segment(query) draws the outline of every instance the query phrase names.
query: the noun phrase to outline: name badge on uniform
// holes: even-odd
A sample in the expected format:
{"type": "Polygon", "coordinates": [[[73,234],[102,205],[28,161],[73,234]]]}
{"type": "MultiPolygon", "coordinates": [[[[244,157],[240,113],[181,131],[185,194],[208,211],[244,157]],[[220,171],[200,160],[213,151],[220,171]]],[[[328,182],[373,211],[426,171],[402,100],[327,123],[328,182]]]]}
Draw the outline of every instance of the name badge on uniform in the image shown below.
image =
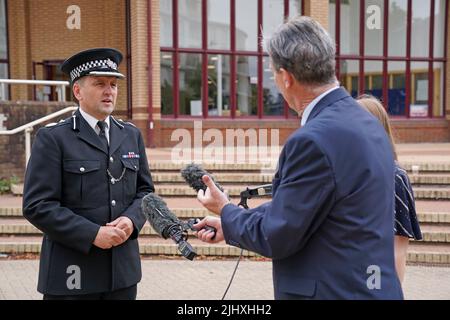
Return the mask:
{"type": "Polygon", "coordinates": [[[122,158],[125,159],[139,159],[140,157],[140,155],[133,152],[128,152],[128,154],[122,155],[122,158]]]}

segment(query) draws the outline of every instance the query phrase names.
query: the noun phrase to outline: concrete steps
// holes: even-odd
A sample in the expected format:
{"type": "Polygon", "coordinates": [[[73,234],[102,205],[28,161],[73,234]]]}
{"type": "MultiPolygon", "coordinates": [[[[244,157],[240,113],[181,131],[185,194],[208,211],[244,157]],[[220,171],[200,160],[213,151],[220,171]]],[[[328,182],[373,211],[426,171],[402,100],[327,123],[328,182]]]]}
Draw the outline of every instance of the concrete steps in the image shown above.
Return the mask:
{"type": "Polygon", "coordinates": [[[420,200],[430,199],[435,200],[450,200],[450,187],[447,186],[443,187],[439,186],[431,187],[430,186],[424,187],[414,187],[413,185],[413,188],[415,199],[420,200]]]}
{"type": "MultiPolygon", "coordinates": [[[[273,173],[223,173],[221,172],[213,176],[223,185],[229,184],[263,184],[272,183],[273,173]]],[[[410,174],[410,180],[413,185],[450,185],[450,173],[422,173],[418,175],[410,174]]],[[[169,184],[174,184],[176,183],[185,184],[184,180],[179,173],[173,172],[165,173],[167,172],[157,172],[152,174],[153,181],[156,183],[169,184]]]]}
{"type": "MultiPolygon", "coordinates": [[[[228,172],[220,171],[217,173],[212,173],[216,179],[218,181],[222,184],[261,183],[271,183],[275,172],[228,172]]],[[[412,184],[425,185],[450,185],[450,173],[439,173],[421,173],[416,175],[409,172],[409,177],[412,184]]],[[[154,182],[174,184],[185,184],[185,181],[178,172],[162,171],[152,172],[152,177],[154,182]]]]}
{"type": "MultiPolygon", "coordinates": [[[[12,219],[0,219],[0,236],[11,236],[34,235],[41,235],[41,231],[36,228],[24,219],[16,218],[12,219]]],[[[450,225],[432,225],[422,224],[421,229],[423,237],[423,241],[427,242],[438,243],[446,243],[450,245],[450,225]]],[[[159,236],[151,227],[147,222],[141,231],[140,236],[159,236]]]]}
{"type": "MultiPolygon", "coordinates": [[[[174,203],[185,202],[186,200],[182,198],[176,200],[176,202],[171,199],[167,200],[167,204],[175,215],[181,219],[196,218],[201,218],[210,215],[215,215],[206,209],[199,207],[184,208],[176,207],[174,203]]],[[[446,211],[420,211],[416,213],[421,224],[450,224],[450,211],[446,212],[446,211]]],[[[26,221],[22,214],[22,207],[0,207],[0,225],[6,221],[26,221]]],[[[259,204],[263,203],[264,199],[255,199],[255,201],[259,200],[259,204]]],[[[417,202],[417,206],[421,202],[417,202]]],[[[197,200],[194,200],[198,205],[197,200]]]]}
{"type": "MultiPolygon", "coordinates": [[[[450,264],[450,212],[419,212],[418,216],[420,221],[423,235],[423,241],[410,241],[410,247],[408,253],[408,262],[412,263],[439,264],[450,264]]],[[[0,253],[11,254],[40,254],[42,236],[41,232],[29,223],[22,215],[21,207],[0,207],[0,253]]],[[[179,255],[177,245],[170,240],[165,240],[159,237],[155,231],[147,223],[142,230],[139,239],[141,255],[179,255]]],[[[210,257],[238,257],[240,249],[229,246],[224,243],[214,244],[206,244],[199,241],[191,234],[188,240],[199,255],[210,257]]],[[[203,217],[210,214],[207,210],[200,208],[174,208],[174,213],[182,220],[194,217],[203,217]]],[[[248,257],[261,257],[253,252],[244,251],[243,256],[248,257]]],[[[173,198],[169,198],[168,203],[177,203],[173,198]]],[[[432,206],[432,203],[421,206],[432,206]]]]}
{"type": "MultiPolygon", "coordinates": [[[[205,163],[201,166],[210,172],[219,171],[262,171],[275,170],[274,166],[270,164],[260,163],[205,163]]],[[[432,172],[450,172],[450,161],[441,161],[437,160],[429,161],[422,161],[400,160],[401,167],[410,172],[414,171],[419,173],[432,172]]],[[[169,160],[157,160],[157,161],[149,159],[149,165],[152,172],[161,171],[169,171],[178,172],[186,165],[191,162],[184,162],[176,163],[169,160]]]]}
{"type": "Polygon", "coordinates": [[[431,244],[423,242],[415,242],[409,244],[408,251],[407,263],[433,264],[437,264],[450,265],[450,251],[448,245],[442,244],[431,244]]]}
{"type": "MultiPolygon", "coordinates": [[[[273,173],[249,173],[245,172],[235,173],[224,172],[220,172],[214,175],[214,176],[218,182],[219,180],[221,184],[246,184],[250,183],[255,184],[264,184],[271,183],[273,178],[273,173]]],[[[152,178],[155,183],[170,184],[180,184],[185,185],[186,183],[182,176],[176,172],[156,172],[152,174],[152,178]]]]}
{"type": "Polygon", "coordinates": [[[411,184],[416,185],[450,185],[450,173],[444,172],[446,173],[425,173],[417,174],[419,175],[409,173],[409,176],[411,184]]]}
{"type": "Polygon", "coordinates": [[[400,161],[400,166],[409,172],[413,172],[414,171],[419,173],[430,172],[450,172],[450,162],[446,161],[442,161],[442,162],[434,160],[432,161],[426,161],[428,162],[420,161],[400,161]]]}
{"type": "MultiPolygon", "coordinates": [[[[418,243],[411,243],[408,249],[408,263],[442,264],[446,265],[450,265],[450,253],[447,246],[439,244],[427,244],[416,242],[418,243]]],[[[24,254],[28,253],[35,254],[40,254],[42,236],[22,237],[17,236],[15,237],[0,237],[0,252],[7,254],[24,254]]],[[[153,255],[180,256],[176,245],[171,240],[167,240],[157,237],[141,237],[139,241],[140,245],[140,253],[143,255],[153,255]]],[[[239,256],[241,250],[235,247],[229,246],[223,242],[216,244],[205,244],[193,237],[188,240],[193,247],[197,254],[201,256],[230,258],[239,256]]],[[[264,257],[244,249],[243,254],[244,257],[257,257],[262,258],[264,257]]]]}
{"type": "MultiPolygon", "coordinates": [[[[0,253],[11,254],[24,254],[26,253],[39,254],[41,249],[42,236],[36,236],[24,236],[0,237],[0,253]]],[[[176,255],[176,256],[180,255],[178,251],[177,246],[173,241],[169,239],[165,240],[159,237],[140,237],[139,241],[140,247],[140,253],[143,255],[176,255]]],[[[235,247],[230,246],[223,242],[216,244],[206,244],[193,237],[192,237],[187,240],[191,244],[198,255],[214,257],[222,256],[227,257],[233,257],[238,256],[241,250],[235,247]]],[[[253,257],[260,256],[255,253],[245,250],[244,249],[243,256],[248,257],[253,257]]]]}
{"type": "MultiPolygon", "coordinates": [[[[416,208],[420,219],[424,222],[436,222],[448,223],[450,218],[450,201],[417,200],[416,203],[416,208]]],[[[195,197],[168,197],[164,199],[170,209],[180,217],[191,217],[191,215],[195,217],[209,215],[208,211],[201,206],[195,197]]],[[[0,198],[0,218],[11,216],[22,216],[22,209],[21,205],[22,201],[22,197],[2,196],[0,198]]],[[[249,202],[252,208],[271,200],[264,198],[259,198],[257,199],[250,199],[249,202]]],[[[239,198],[232,198],[232,203],[238,203],[239,198]]]]}
{"type": "MultiPolygon", "coordinates": [[[[238,171],[249,172],[259,172],[270,171],[272,172],[276,169],[272,165],[259,163],[206,163],[201,165],[204,169],[212,173],[219,171],[225,171],[234,172],[238,171]]],[[[170,161],[151,161],[150,159],[149,164],[150,169],[152,172],[164,171],[168,171],[175,172],[179,173],[181,169],[185,167],[190,162],[182,163],[177,163],[170,161]]],[[[450,171],[450,165],[449,168],[450,171]]]]}
{"type": "MultiPolygon", "coordinates": [[[[408,171],[416,199],[416,205],[423,236],[423,241],[411,241],[408,253],[408,262],[413,263],[436,264],[450,264],[450,159],[442,162],[416,160],[409,156],[410,161],[401,161],[401,165],[408,171]]],[[[202,208],[196,199],[196,192],[187,186],[180,174],[180,170],[188,163],[173,163],[164,159],[152,160],[150,149],[149,154],[149,162],[157,193],[164,198],[170,208],[180,219],[201,218],[211,214],[206,210],[202,208]]],[[[40,231],[30,224],[22,216],[21,197],[10,197],[4,198],[0,196],[0,253],[13,254],[38,254],[40,250],[42,235],[40,231]]],[[[214,175],[218,182],[228,190],[234,204],[238,204],[240,192],[248,187],[271,183],[276,166],[257,163],[246,164],[230,163],[228,164],[202,164],[203,167],[214,175]]],[[[177,245],[171,240],[165,240],[159,237],[151,227],[147,224],[141,232],[139,243],[141,255],[179,255],[177,245]]],[[[201,242],[191,235],[189,241],[199,255],[218,258],[234,258],[239,255],[240,249],[221,243],[212,245],[201,242]]],[[[270,198],[250,199],[248,205],[252,208],[270,200],[270,198]]],[[[17,185],[13,189],[17,195],[21,195],[23,191],[23,186],[17,185]]],[[[244,256],[249,257],[262,258],[255,253],[244,251],[244,256]]]]}
{"type": "Polygon", "coordinates": [[[450,224],[450,213],[442,212],[418,212],[417,215],[419,220],[421,224],[426,223],[437,223],[444,224],[442,223],[450,224]]]}
{"type": "MultiPolygon", "coordinates": [[[[425,199],[434,200],[450,200],[450,187],[446,186],[422,187],[413,187],[414,195],[417,200],[427,200],[425,199]]],[[[163,197],[169,197],[173,196],[180,197],[195,197],[197,193],[192,189],[188,186],[180,184],[161,184],[156,184],[156,193],[163,197]]],[[[233,184],[233,185],[222,183],[222,186],[228,191],[230,196],[234,197],[238,197],[242,191],[246,188],[247,184],[250,187],[259,185],[256,183],[250,183],[243,185],[239,185],[233,184]]],[[[16,194],[21,195],[23,192],[23,185],[21,186],[16,186],[16,194]]]]}

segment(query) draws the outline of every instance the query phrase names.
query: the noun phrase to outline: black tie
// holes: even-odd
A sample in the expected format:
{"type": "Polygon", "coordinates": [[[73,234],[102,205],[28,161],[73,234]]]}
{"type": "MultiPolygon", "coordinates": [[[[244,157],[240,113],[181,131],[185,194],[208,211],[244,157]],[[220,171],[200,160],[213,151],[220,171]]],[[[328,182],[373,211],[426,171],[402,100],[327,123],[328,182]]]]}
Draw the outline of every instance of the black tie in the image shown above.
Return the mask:
{"type": "Polygon", "coordinates": [[[104,121],[98,121],[98,123],[97,124],[100,129],[100,131],[99,136],[101,141],[105,148],[105,149],[109,151],[109,144],[106,135],[106,131],[107,123],[104,121]]]}

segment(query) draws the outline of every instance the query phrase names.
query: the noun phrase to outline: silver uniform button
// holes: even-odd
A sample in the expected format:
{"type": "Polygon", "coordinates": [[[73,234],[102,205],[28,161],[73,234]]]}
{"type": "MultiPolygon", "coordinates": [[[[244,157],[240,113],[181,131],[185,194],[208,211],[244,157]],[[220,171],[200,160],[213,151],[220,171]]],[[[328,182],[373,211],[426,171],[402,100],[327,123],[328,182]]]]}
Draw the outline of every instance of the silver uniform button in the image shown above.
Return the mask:
{"type": "Polygon", "coordinates": [[[114,208],[116,206],[116,202],[117,201],[113,200],[112,199],[111,204],[114,208]]]}
{"type": "Polygon", "coordinates": [[[80,172],[85,172],[85,168],[84,167],[80,167],[79,171],[80,169],[80,172]]]}
{"type": "Polygon", "coordinates": [[[114,161],[113,157],[110,157],[110,162],[113,163],[114,161]]]}

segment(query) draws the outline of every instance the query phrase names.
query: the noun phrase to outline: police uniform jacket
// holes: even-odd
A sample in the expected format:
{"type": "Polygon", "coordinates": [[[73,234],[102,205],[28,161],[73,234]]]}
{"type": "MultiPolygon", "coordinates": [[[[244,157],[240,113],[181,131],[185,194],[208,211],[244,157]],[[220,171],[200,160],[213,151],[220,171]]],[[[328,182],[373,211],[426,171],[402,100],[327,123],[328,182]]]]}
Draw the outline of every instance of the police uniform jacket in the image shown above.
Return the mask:
{"type": "Polygon", "coordinates": [[[38,291],[45,294],[60,295],[86,294],[112,291],[133,286],[141,280],[141,267],[137,237],[145,222],[145,217],[141,211],[141,202],[143,197],[154,190],[146,156],[144,144],[140,131],[131,124],[111,118],[109,151],[102,144],[100,138],[77,110],[73,116],[58,124],[40,129],[37,134],[25,178],[23,205],[23,214],[30,222],[44,233],[42,245],[38,286],[38,291]],[[92,245],[101,227],[121,216],[126,216],[133,222],[134,231],[125,243],[107,250],[92,245]],[[112,182],[107,170],[116,180],[112,182]],[[73,279],[77,270],[79,279],[73,279]]]}

